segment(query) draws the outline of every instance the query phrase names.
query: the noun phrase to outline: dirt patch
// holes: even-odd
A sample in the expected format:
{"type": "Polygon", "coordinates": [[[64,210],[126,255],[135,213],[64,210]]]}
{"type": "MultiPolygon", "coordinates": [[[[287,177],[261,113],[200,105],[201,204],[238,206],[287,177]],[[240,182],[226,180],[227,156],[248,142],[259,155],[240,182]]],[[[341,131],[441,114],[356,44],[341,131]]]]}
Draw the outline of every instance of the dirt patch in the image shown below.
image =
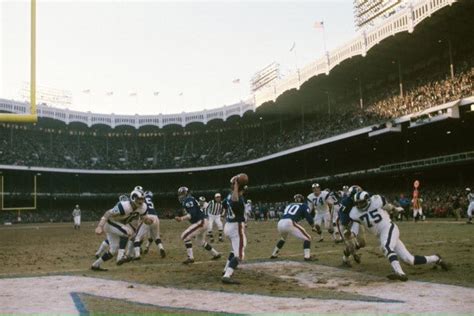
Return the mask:
{"type": "Polygon", "coordinates": [[[386,283],[386,279],[376,276],[372,276],[347,270],[321,265],[308,264],[291,261],[277,261],[273,262],[266,262],[249,264],[244,266],[243,268],[267,273],[278,276],[283,279],[288,279],[297,281],[300,285],[314,289],[328,289],[352,292],[357,288],[375,284],[386,283]]]}

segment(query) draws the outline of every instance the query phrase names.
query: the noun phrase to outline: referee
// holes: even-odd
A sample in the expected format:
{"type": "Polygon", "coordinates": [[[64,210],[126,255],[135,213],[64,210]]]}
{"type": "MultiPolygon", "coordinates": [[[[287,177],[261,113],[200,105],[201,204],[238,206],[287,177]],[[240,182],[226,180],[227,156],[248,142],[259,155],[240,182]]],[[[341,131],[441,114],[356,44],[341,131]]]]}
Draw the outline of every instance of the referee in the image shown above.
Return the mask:
{"type": "Polygon", "coordinates": [[[221,219],[223,209],[222,202],[222,198],[220,193],[216,193],[214,196],[214,200],[210,201],[206,210],[207,211],[209,224],[208,225],[208,232],[207,234],[211,243],[215,242],[214,241],[213,232],[212,233],[214,221],[218,227],[219,237],[219,241],[222,242],[223,240],[222,234],[223,232],[223,225],[221,219]]]}

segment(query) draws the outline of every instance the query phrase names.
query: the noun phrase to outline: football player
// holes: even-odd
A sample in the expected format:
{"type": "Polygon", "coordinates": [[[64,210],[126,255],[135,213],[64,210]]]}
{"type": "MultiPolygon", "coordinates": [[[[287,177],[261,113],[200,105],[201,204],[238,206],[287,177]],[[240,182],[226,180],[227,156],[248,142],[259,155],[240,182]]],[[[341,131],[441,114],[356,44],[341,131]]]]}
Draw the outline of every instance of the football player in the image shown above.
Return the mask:
{"type": "Polygon", "coordinates": [[[365,239],[365,232],[363,227],[360,227],[358,236],[354,238],[350,232],[350,227],[352,222],[349,216],[349,213],[352,209],[354,205],[353,197],[357,192],[361,192],[362,188],[357,185],[353,185],[348,188],[347,192],[340,202],[340,207],[338,213],[338,219],[339,225],[336,226],[340,229],[340,233],[342,236],[345,244],[345,248],[343,252],[343,264],[350,267],[351,266],[350,259],[351,254],[357,263],[360,263],[360,255],[356,253],[358,249],[365,247],[366,242],[365,239]]]}
{"type": "Polygon", "coordinates": [[[332,225],[332,218],[331,214],[333,203],[335,202],[331,196],[329,190],[321,190],[319,183],[314,183],[312,186],[313,193],[312,193],[307,196],[308,204],[311,212],[315,212],[315,216],[314,219],[315,223],[314,230],[319,236],[319,242],[322,242],[324,239],[322,235],[322,231],[321,227],[324,223],[324,226],[332,237],[333,230],[332,225]]]}
{"type": "Polygon", "coordinates": [[[474,210],[474,193],[472,193],[470,188],[466,188],[467,195],[467,199],[469,203],[467,213],[468,219],[467,223],[470,224],[472,224],[472,214],[474,210]]]}
{"type": "Polygon", "coordinates": [[[302,219],[305,218],[312,227],[314,226],[314,220],[310,213],[309,207],[304,203],[305,199],[303,195],[297,193],[294,197],[294,203],[288,204],[284,210],[282,219],[277,223],[278,231],[280,235],[280,239],[274,249],[270,258],[273,259],[277,258],[279,252],[284,245],[288,234],[290,234],[303,241],[304,257],[304,261],[310,261],[313,259],[310,254],[310,245],[311,237],[302,226],[297,223],[302,219]]]}
{"type": "Polygon", "coordinates": [[[189,220],[191,224],[181,235],[181,239],[184,241],[187,252],[187,259],[182,264],[189,264],[194,263],[194,258],[191,240],[194,236],[204,249],[212,253],[212,259],[216,260],[220,258],[221,254],[215,250],[212,246],[205,241],[204,235],[207,231],[208,221],[204,213],[199,206],[199,204],[193,196],[189,193],[189,189],[186,187],[180,187],[178,190],[178,198],[182,206],[185,210],[187,214],[183,216],[176,216],[175,220],[179,222],[185,220],[189,220]]]}
{"type": "Polygon", "coordinates": [[[147,214],[143,218],[143,223],[139,227],[138,231],[134,240],[134,259],[139,261],[140,257],[141,244],[144,238],[148,236],[155,242],[159,250],[161,258],[166,258],[166,253],[161,240],[160,235],[160,223],[157,211],[155,210],[153,201],[152,199],[154,194],[150,191],[146,191],[144,194],[145,198],[145,202],[147,206],[147,214]]]}
{"type": "Polygon", "coordinates": [[[74,221],[74,229],[80,229],[81,219],[81,211],[79,207],[79,205],[75,205],[75,209],[74,207],[72,214],[74,221]]]}
{"type": "Polygon", "coordinates": [[[333,229],[332,237],[335,242],[335,243],[339,243],[343,242],[342,234],[342,230],[340,226],[339,217],[339,211],[341,207],[342,206],[340,201],[343,194],[343,193],[344,192],[341,191],[337,192],[330,192],[331,199],[333,203],[332,206],[332,223],[333,229]]]}
{"type": "Polygon", "coordinates": [[[224,227],[224,233],[230,240],[232,249],[228,257],[224,270],[224,274],[221,280],[226,284],[239,284],[240,282],[231,278],[239,263],[244,260],[245,254],[245,248],[247,243],[247,239],[245,233],[245,200],[243,196],[246,185],[240,185],[238,182],[238,176],[233,176],[230,181],[231,187],[231,192],[227,197],[225,201],[226,217],[226,223],[224,227]]]}
{"type": "Polygon", "coordinates": [[[110,260],[117,252],[117,264],[119,265],[125,262],[125,247],[126,247],[130,237],[134,235],[134,230],[129,224],[133,221],[138,219],[142,216],[146,214],[146,208],[144,192],[139,190],[133,190],[130,195],[130,200],[118,202],[112,209],[105,212],[98,225],[95,231],[98,236],[105,232],[110,245],[109,250],[94,262],[91,267],[92,270],[104,271],[105,269],[101,268],[101,264],[105,261],[110,260]]]}
{"type": "Polygon", "coordinates": [[[380,244],[384,252],[390,263],[394,273],[387,276],[390,279],[394,280],[407,281],[407,277],[401,267],[398,258],[400,257],[406,264],[415,265],[433,263],[438,265],[444,270],[448,269],[447,264],[443,261],[439,255],[421,256],[417,255],[413,255],[408,251],[403,243],[399,238],[399,230],[397,225],[391,222],[390,217],[386,211],[382,208],[385,204],[383,196],[375,195],[370,196],[368,192],[363,191],[355,194],[353,199],[355,205],[349,213],[350,218],[353,222],[351,229],[351,234],[357,236],[360,226],[362,225],[379,238],[380,244]]]}

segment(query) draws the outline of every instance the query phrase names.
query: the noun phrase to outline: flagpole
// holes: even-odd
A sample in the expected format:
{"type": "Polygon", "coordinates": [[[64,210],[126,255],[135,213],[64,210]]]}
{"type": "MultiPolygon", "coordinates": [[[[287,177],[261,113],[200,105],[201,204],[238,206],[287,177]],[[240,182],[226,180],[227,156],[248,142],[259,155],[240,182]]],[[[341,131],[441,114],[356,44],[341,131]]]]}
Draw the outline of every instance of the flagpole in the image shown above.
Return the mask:
{"type": "Polygon", "coordinates": [[[326,39],[326,35],[325,26],[323,23],[323,40],[324,50],[324,54],[327,54],[326,39]]]}
{"type": "Polygon", "coordinates": [[[296,49],[296,45],[295,43],[293,49],[294,53],[295,63],[295,67],[298,77],[298,85],[302,84],[301,83],[300,74],[298,64],[298,62],[296,49]]]}

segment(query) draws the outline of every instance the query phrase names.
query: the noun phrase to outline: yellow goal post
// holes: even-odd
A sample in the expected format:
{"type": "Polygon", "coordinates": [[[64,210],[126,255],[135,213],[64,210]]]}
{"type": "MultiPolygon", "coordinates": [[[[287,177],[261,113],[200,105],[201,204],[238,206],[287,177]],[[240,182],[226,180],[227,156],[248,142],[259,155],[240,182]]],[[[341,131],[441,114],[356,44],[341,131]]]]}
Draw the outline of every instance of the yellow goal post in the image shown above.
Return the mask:
{"type": "Polygon", "coordinates": [[[30,27],[31,27],[30,34],[30,97],[30,114],[4,113],[0,113],[0,122],[28,123],[35,123],[38,121],[36,101],[36,0],[30,0],[31,4],[30,27]]]}
{"type": "Polygon", "coordinates": [[[1,198],[0,207],[0,211],[9,211],[16,210],[14,211],[29,210],[36,210],[37,206],[37,177],[38,176],[34,175],[33,180],[33,206],[19,207],[5,207],[4,198],[5,200],[4,181],[4,176],[0,174],[0,200],[1,198]]]}

